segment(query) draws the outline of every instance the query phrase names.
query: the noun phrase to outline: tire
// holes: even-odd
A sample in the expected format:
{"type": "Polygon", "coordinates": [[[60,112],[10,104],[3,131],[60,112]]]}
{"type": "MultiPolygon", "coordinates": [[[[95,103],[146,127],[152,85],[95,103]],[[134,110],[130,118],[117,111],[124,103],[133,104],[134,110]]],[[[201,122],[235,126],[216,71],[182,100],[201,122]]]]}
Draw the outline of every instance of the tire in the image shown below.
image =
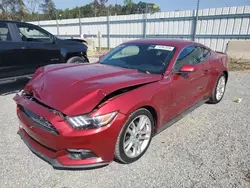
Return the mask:
{"type": "Polygon", "coordinates": [[[218,79],[214,88],[212,92],[212,94],[209,101],[207,102],[211,104],[216,104],[220,102],[222,99],[224,95],[226,87],[227,79],[224,73],[222,73],[218,79]],[[218,95],[217,97],[219,90],[218,92],[218,88],[217,90],[219,83],[220,85],[220,80],[224,80],[225,84],[224,82],[224,87],[223,92],[219,98],[218,99],[218,95]]]}
{"type": "Polygon", "coordinates": [[[88,62],[87,58],[83,57],[76,56],[72,57],[69,59],[68,59],[67,63],[72,64],[89,63],[88,62]]]}
{"type": "Polygon", "coordinates": [[[122,163],[127,164],[134,162],[143,156],[144,154],[147,150],[151,142],[153,134],[154,128],[154,119],[152,115],[147,109],[143,108],[142,108],[135,111],[131,114],[120,132],[116,143],[115,150],[115,158],[118,162],[122,163]],[[141,119],[142,123],[144,119],[145,123],[145,124],[142,130],[136,133],[130,134],[132,128],[138,126],[141,119]],[[127,151],[126,152],[125,148],[128,149],[128,147],[132,148],[127,151]],[[136,152],[134,156],[130,156],[135,152],[136,152]],[[135,126],[133,126],[132,122],[134,122],[135,126]],[[132,145],[131,147],[131,142],[133,142],[132,145]],[[129,132],[127,131],[130,130],[129,132]]]}

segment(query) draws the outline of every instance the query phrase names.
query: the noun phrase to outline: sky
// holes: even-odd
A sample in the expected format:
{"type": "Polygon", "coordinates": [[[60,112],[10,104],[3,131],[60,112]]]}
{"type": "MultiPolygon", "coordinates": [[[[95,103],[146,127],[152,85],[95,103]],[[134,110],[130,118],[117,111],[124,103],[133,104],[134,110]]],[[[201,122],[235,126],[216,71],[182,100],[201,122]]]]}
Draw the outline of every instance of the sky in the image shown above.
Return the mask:
{"type": "MultiPolygon", "coordinates": [[[[197,0],[156,0],[152,1],[148,0],[141,0],[141,1],[148,2],[153,2],[158,5],[161,9],[161,11],[165,11],[184,10],[191,10],[196,9],[197,0]]],[[[224,7],[239,6],[243,6],[250,5],[250,0],[200,0],[200,7],[201,9],[206,8],[215,8],[224,7]]],[[[60,9],[73,8],[77,6],[82,6],[89,3],[93,1],[94,0],[54,0],[56,7],[60,9]]],[[[115,4],[116,2],[119,4],[123,4],[123,0],[109,0],[109,4],[115,4]]],[[[140,0],[132,0],[135,2],[139,2],[140,0]]]]}

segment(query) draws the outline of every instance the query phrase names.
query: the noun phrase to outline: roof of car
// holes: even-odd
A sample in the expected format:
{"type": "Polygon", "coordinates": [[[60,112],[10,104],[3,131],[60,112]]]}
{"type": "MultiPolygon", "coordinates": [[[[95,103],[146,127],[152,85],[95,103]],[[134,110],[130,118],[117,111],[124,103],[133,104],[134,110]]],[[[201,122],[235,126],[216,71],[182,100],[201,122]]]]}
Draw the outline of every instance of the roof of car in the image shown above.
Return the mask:
{"type": "Polygon", "coordinates": [[[18,24],[22,23],[26,24],[33,25],[33,24],[26,22],[17,21],[9,20],[0,20],[0,23],[9,23],[18,24]]]}
{"type": "Polygon", "coordinates": [[[195,44],[199,44],[198,43],[191,41],[178,39],[174,39],[158,38],[149,38],[145,39],[141,39],[133,40],[125,42],[125,44],[130,44],[134,43],[141,44],[150,44],[161,45],[165,45],[177,47],[182,47],[195,44]]]}
{"type": "Polygon", "coordinates": [[[20,21],[7,20],[0,20],[0,22],[11,23],[25,23],[20,21]]]}

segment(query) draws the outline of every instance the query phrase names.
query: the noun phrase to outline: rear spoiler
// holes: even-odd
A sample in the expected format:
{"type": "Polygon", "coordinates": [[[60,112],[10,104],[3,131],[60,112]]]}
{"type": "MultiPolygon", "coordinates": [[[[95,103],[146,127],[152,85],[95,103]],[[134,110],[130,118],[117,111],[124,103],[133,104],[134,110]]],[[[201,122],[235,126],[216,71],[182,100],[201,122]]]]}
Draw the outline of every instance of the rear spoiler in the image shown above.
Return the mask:
{"type": "Polygon", "coordinates": [[[227,53],[219,51],[214,51],[219,54],[227,55],[227,53]]]}

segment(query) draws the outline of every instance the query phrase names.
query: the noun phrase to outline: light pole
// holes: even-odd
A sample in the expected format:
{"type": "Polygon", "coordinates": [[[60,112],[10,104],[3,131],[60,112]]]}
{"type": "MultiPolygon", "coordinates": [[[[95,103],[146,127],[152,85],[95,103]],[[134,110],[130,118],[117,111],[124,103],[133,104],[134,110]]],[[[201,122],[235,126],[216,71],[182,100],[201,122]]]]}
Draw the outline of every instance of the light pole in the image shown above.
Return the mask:
{"type": "Polygon", "coordinates": [[[81,18],[81,10],[79,6],[79,26],[80,38],[82,38],[82,31],[81,18]]]}
{"type": "Polygon", "coordinates": [[[58,38],[60,34],[59,33],[59,28],[58,17],[58,13],[56,9],[55,14],[56,18],[57,32],[57,34],[58,38]]]}
{"type": "Polygon", "coordinates": [[[146,38],[147,38],[147,17],[149,5],[150,5],[151,10],[153,9],[151,8],[156,9],[159,7],[155,4],[151,4],[151,5],[148,3],[146,3],[145,12],[144,20],[143,33],[143,37],[146,38]]]}
{"type": "Polygon", "coordinates": [[[197,26],[199,14],[199,10],[200,0],[197,0],[197,4],[196,15],[195,19],[194,28],[193,36],[192,40],[195,41],[196,35],[197,26]]]}
{"type": "Polygon", "coordinates": [[[117,6],[117,0],[116,0],[115,9],[116,9],[115,12],[116,12],[115,15],[117,15],[117,11],[118,13],[117,8],[118,4],[117,6]]]}

